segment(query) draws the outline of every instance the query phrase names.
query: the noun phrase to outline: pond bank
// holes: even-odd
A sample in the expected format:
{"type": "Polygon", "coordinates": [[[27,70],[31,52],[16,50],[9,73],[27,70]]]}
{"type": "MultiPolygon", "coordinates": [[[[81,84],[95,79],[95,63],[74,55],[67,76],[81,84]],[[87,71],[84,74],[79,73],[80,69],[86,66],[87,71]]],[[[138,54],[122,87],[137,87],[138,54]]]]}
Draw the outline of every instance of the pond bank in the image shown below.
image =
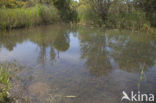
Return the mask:
{"type": "Polygon", "coordinates": [[[8,68],[8,67],[1,65],[0,66],[0,102],[4,102],[8,100],[7,95],[7,94],[9,87],[10,83],[10,79],[8,78],[10,78],[10,74],[8,68]]]}
{"type": "Polygon", "coordinates": [[[8,8],[0,9],[0,29],[5,30],[5,29],[18,28],[26,27],[35,25],[44,24],[49,24],[59,21],[59,16],[57,10],[54,6],[50,6],[50,7],[38,4],[36,6],[29,8],[18,8],[10,9],[8,8]]]}
{"type": "Polygon", "coordinates": [[[4,62],[1,64],[0,65],[0,103],[18,103],[14,101],[18,100],[17,99],[14,94],[15,94],[18,89],[20,88],[17,86],[22,84],[19,84],[20,78],[18,78],[18,74],[21,72],[22,68],[26,68],[22,66],[20,66],[16,63],[12,63],[4,62]]]}

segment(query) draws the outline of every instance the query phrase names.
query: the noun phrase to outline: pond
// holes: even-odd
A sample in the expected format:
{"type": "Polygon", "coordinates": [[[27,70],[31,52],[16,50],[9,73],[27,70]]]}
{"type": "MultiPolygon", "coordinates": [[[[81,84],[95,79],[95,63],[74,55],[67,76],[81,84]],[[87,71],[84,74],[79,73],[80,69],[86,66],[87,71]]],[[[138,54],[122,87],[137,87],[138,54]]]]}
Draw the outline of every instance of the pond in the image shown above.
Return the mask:
{"type": "Polygon", "coordinates": [[[16,93],[13,94],[17,97],[22,98],[23,102],[30,103],[121,103],[121,97],[123,96],[122,91],[125,91],[128,95],[133,90],[136,94],[139,90],[142,93],[149,93],[156,94],[156,36],[146,33],[134,32],[123,30],[112,30],[110,29],[106,30],[102,30],[98,28],[92,28],[80,26],[70,26],[66,24],[62,24],[58,25],[54,25],[34,27],[23,29],[13,30],[8,32],[4,34],[0,34],[0,63],[9,62],[14,62],[25,67],[18,75],[22,86],[17,88],[16,93]]]}

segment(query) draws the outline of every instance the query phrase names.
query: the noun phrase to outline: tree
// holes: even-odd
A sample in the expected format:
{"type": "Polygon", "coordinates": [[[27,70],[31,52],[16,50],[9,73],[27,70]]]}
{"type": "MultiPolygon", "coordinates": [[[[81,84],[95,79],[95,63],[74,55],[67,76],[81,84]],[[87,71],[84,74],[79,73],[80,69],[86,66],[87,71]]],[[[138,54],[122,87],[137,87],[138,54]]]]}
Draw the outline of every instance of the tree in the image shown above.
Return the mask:
{"type": "Polygon", "coordinates": [[[110,6],[112,2],[112,0],[88,0],[88,2],[96,13],[100,16],[103,21],[106,21],[108,15],[108,11],[110,6]]]}
{"type": "Polygon", "coordinates": [[[134,2],[136,6],[137,7],[145,11],[147,16],[148,16],[148,17],[150,21],[152,26],[156,26],[156,12],[155,14],[156,8],[156,0],[135,0],[134,2]]]}
{"type": "Polygon", "coordinates": [[[72,21],[76,20],[74,19],[77,18],[77,13],[75,9],[71,7],[72,3],[74,3],[74,1],[72,0],[53,0],[53,2],[56,8],[60,11],[60,15],[63,20],[67,22],[72,21]]]}

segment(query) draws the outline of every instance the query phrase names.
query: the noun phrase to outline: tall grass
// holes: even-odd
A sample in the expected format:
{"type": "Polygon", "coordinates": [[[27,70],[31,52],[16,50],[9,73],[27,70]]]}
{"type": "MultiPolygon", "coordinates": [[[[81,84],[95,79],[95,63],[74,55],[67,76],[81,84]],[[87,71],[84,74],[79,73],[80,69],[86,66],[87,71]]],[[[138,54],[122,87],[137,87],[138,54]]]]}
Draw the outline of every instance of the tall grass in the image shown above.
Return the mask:
{"type": "Polygon", "coordinates": [[[8,66],[2,66],[1,64],[0,69],[0,102],[4,103],[6,101],[7,97],[7,92],[9,88],[10,82],[10,80],[9,82],[10,75],[9,71],[8,66]]]}
{"type": "Polygon", "coordinates": [[[36,5],[36,6],[29,8],[18,8],[10,9],[8,8],[0,9],[0,28],[2,29],[11,28],[15,28],[28,26],[37,25],[43,23],[52,23],[56,18],[57,20],[58,16],[56,8],[53,6],[48,7],[46,6],[40,5],[36,5]]]}

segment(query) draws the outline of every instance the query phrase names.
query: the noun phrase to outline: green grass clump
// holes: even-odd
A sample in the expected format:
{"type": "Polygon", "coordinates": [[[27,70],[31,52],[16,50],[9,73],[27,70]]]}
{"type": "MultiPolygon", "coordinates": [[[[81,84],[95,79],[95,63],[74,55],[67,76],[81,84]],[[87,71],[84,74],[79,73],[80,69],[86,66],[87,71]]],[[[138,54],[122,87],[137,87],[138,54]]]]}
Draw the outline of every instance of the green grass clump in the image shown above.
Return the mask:
{"type": "Polygon", "coordinates": [[[1,65],[0,68],[0,102],[2,102],[2,103],[6,101],[7,99],[7,93],[9,88],[10,82],[9,77],[10,79],[10,75],[9,71],[8,66],[5,66],[1,65]]]}
{"type": "Polygon", "coordinates": [[[10,9],[8,8],[4,8],[0,9],[0,27],[1,29],[12,28],[16,28],[29,26],[36,25],[43,23],[45,23],[49,22],[49,23],[53,22],[55,18],[58,18],[57,11],[54,7],[54,6],[47,7],[42,5],[38,5],[40,4],[37,5],[33,7],[27,8],[14,8],[10,9]]]}

